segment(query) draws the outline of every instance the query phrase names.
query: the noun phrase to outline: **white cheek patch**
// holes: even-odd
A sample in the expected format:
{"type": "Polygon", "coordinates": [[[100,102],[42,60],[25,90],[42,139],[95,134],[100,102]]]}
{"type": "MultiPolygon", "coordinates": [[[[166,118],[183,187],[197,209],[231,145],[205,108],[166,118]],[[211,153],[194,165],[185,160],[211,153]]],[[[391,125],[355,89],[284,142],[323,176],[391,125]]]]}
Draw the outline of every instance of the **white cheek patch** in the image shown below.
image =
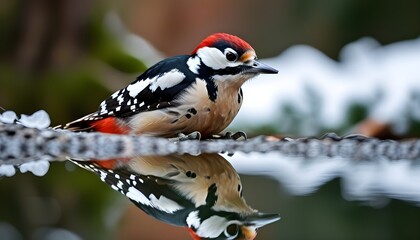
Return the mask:
{"type": "Polygon", "coordinates": [[[174,69],[170,71],[165,73],[152,82],[150,89],[153,92],[157,90],[158,87],[162,90],[172,87],[178,84],[184,80],[185,78],[185,74],[181,72],[177,69],[174,69]]]}
{"type": "Polygon", "coordinates": [[[215,70],[227,68],[225,67],[235,67],[241,65],[241,63],[239,62],[230,62],[227,60],[225,55],[219,49],[212,47],[206,47],[202,48],[197,51],[197,55],[201,58],[202,62],[207,66],[215,70]]]}
{"type": "Polygon", "coordinates": [[[219,236],[220,236],[227,226],[227,221],[225,218],[218,216],[213,216],[203,221],[199,227],[196,232],[200,237],[209,238],[215,238],[219,236]]]}

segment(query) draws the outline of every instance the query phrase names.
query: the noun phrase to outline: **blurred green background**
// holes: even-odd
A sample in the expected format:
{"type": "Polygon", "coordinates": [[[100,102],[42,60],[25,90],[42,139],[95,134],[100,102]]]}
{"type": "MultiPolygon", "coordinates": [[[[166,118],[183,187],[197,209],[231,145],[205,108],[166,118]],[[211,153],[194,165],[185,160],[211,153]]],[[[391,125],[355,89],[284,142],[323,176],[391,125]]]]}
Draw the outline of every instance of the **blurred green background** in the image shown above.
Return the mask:
{"type": "MultiPolygon", "coordinates": [[[[332,58],[337,58],[339,50],[346,44],[361,37],[370,36],[384,44],[419,37],[420,27],[420,0],[367,0],[312,1],[308,0],[222,1],[196,1],[192,0],[170,1],[130,1],[36,0],[32,1],[4,0],[0,2],[0,107],[20,113],[31,113],[43,108],[50,114],[52,125],[61,124],[82,116],[97,109],[98,103],[116,90],[129,83],[147,67],[142,58],[127,51],[118,35],[108,29],[106,23],[110,12],[118,14],[127,29],[141,36],[155,47],[165,56],[189,53],[201,39],[214,32],[226,32],[238,35],[250,42],[262,58],[275,56],[294,44],[307,44],[319,49],[332,58]]],[[[127,200],[103,184],[91,174],[67,164],[53,163],[47,176],[39,178],[28,174],[18,174],[13,177],[0,179],[0,223],[7,223],[18,230],[23,239],[45,239],[45,229],[60,228],[74,232],[84,239],[138,239],[138,232],[145,234],[143,239],[150,239],[167,226],[150,219],[139,211],[129,211],[132,207],[127,200]]],[[[278,223],[261,232],[261,239],[420,239],[420,232],[416,226],[420,225],[419,209],[406,203],[395,201],[383,208],[377,209],[342,200],[337,181],[327,185],[314,195],[306,197],[292,197],[279,189],[276,195],[270,193],[281,188],[267,179],[242,176],[250,205],[265,212],[281,209],[286,217],[278,223]],[[263,192],[257,194],[252,193],[257,189],[263,192]]],[[[185,239],[187,235],[183,229],[169,228],[169,236],[180,235],[180,239],[185,239]]],[[[161,235],[153,239],[166,239],[161,235]]],[[[360,112],[355,111],[355,120],[360,112]]]]}

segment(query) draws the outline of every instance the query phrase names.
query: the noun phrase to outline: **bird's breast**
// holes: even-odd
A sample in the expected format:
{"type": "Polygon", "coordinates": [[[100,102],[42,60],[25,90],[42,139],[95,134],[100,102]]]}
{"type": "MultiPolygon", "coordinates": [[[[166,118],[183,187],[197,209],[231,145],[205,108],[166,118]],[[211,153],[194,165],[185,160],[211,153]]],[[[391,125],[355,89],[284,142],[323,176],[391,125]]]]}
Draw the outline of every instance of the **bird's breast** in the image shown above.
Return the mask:
{"type": "Polygon", "coordinates": [[[210,99],[207,86],[207,82],[199,79],[187,89],[177,98],[173,107],[147,112],[143,112],[131,120],[131,125],[136,134],[142,134],[156,136],[173,137],[179,133],[183,133],[187,134],[198,130],[204,138],[221,132],[229,125],[239,111],[242,101],[242,93],[240,88],[235,88],[219,84],[217,87],[216,98],[214,101],[210,99]]]}

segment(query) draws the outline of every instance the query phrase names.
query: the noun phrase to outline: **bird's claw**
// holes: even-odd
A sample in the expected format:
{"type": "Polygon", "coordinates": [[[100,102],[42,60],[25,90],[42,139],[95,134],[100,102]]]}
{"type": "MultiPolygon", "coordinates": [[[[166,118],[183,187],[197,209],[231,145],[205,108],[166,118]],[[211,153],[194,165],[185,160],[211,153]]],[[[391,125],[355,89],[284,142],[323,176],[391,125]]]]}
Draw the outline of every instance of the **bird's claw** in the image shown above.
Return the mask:
{"type": "Polygon", "coordinates": [[[171,138],[169,139],[172,141],[178,141],[195,140],[200,140],[201,138],[201,133],[197,131],[195,131],[188,134],[179,133],[177,137],[171,138]]]}
{"type": "Polygon", "coordinates": [[[241,140],[242,137],[244,139],[242,140],[247,140],[247,134],[245,132],[241,131],[240,131],[233,133],[228,131],[223,135],[224,134],[217,135],[213,135],[212,138],[214,139],[218,139],[235,140],[241,140]]]}
{"type": "Polygon", "coordinates": [[[236,140],[241,140],[239,139],[243,138],[243,140],[247,140],[247,135],[246,133],[242,131],[239,131],[231,135],[231,139],[236,140]]]}

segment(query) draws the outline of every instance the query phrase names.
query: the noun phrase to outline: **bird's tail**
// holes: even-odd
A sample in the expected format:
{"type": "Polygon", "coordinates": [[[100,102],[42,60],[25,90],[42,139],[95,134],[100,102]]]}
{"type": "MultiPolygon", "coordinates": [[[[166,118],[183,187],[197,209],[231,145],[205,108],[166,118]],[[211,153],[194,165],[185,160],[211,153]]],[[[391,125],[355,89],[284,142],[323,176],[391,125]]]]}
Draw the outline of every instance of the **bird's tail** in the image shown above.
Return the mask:
{"type": "Polygon", "coordinates": [[[59,125],[54,127],[53,129],[63,129],[71,131],[80,132],[86,132],[95,131],[94,124],[95,126],[94,122],[101,120],[97,117],[97,113],[95,112],[78,119],[75,120],[64,125],[59,125]]]}
{"type": "Polygon", "coordinates": [[[61,125],[54,128],[60,128],[72,131],[93,132],[91,131],[98,132],[116,134],[125,134],[129,133],[129,128],[122,125],[117,118],[112,116],[104,117],[98,117],[96,113],[91,113],[93,114],[88,115],[76,120],[66,124],[63,128],[61,125]]]}

